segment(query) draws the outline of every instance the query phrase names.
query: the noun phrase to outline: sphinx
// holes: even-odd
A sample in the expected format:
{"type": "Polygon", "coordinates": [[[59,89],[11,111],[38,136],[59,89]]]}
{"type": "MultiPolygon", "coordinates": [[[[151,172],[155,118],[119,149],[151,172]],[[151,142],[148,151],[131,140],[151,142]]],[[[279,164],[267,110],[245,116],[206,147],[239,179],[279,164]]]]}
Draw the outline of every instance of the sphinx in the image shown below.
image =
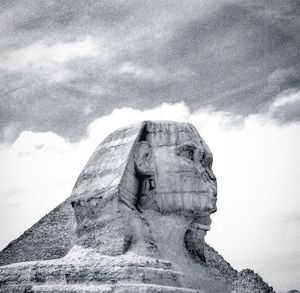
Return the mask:
{"type": "Polygon", "coordinates": [[[208,147],[193,126],[187,123],[165,122],[147,122],[140,124],[138,133],[133,135],[134,139],[127,134],[128,130],[122,130],[126,135],[128,147],[119,143],[125,139],[120,137],[120,132],[115,132],[106,139],[92,157],[78,178],[72,193],[72,205],[75,213],[77,224],[76,232],[77,236],[77,244],[84,247],[91,247],[103,254],[110,255],[116,255],[124,253],[129,249],[133,250],[140,254],[151,256],[162,252],[157,246],[163,237],[175,237],[174,242],[186,247],[196,260],[205,262],[204,245],[204,236],[210,228],[210,214],[216,211],[217,190],[216,179],[212,170],[212,155],[208,147]]]}
{"type": "Polygon", "coordinates": [[[232,292],[238,274],[217,252],[205,243],[205,236],[211,225],[211,214],[217,211],[217,181],[212,169],[213,157],[209,148],[192,124],[169,121],[146,121],[117,130],[108,136],[97,148],[80,174],[69,198],[1,252],[0,260],[4,266],[0,267],[0,292],[232,292]],[[31,241],[32,247],[27,247],[31,241]]]}

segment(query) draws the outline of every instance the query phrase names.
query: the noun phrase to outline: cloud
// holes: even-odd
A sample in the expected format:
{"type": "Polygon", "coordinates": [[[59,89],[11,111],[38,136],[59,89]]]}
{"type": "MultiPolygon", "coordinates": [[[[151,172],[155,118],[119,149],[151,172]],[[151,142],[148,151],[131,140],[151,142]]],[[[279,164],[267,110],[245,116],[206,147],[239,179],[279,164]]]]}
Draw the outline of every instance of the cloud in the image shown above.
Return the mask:
{"type": "Polygon", "coordinates": [[[300,197],[299,172],[300,126],[299,122],[281,125],[271,118],[259,114],[251,115],[244,119],[242,115],[233,115],[228,112],[216,110],[210,107],[191,110],[184,102],[174,104],[165,104],[142,111],[131,107],[115,109],[108,115],[95,119],[86,129],[86,137],[77,142],[71,142],[52,132],[40,133],[26,130],[11,144],[1,145],[0,150],[0,174],[1,178],[0,191],[0,213],[1,247],[18,236],[47,212],[68,197],[79,173],[96,147],[106,136],[117,128],[146,119],[188,121],[194,124],[210,147],[214,155],[214,170],[218,179],[218,212],[213,215],[213,225],[207,239],[233,266],[239,269],[250,267],[254,269],[277,290],[286,291],[292,287],[299,287],[298,273],[300,265],[300,257],[298,248],[300,223],[299,218],[300,197]],[[289,275],[288,281],[284,276],[289,275]]]}
{"type": "Polygon", "coordinates": [[[49,45],[39,42],[33,44],[27,47],[11,52],[6,57],[5,63],[0,65],[9,69],[18,70],[28,66],[43,67],[48,65],[48,63],[54,63],[61,64],[65,63],[74,58],[89,56],[95,56],[97,53],[95,41],[90,38],[86,38],[85,40],[66,43],[59,42],[49,45]]]}
{"type": "Polygon", "coordinates": [[[4,55],[0,60],[0,68],[10,71],[20,71],[24,74],[28,74],[28,71],[43,77],[49,81],[60,82],[67,80],[72,76],[72,72],[66,67],[67,63],[77,58],[94,57],[100,54],[102,59],[108,58],[108,52],[101,51],[95,39],[87,37],[83,40],[71,42],[57,42],[50,44],[40,41],[23,48],[12,51],[4,55]]]}
{"type": "Polygon", "coordinates": [[[159,73],[150,68],[144,68],[138,65],[131,62],[125,62],[121,64],[116,72],[116,74],[121,75],[126,74],[124,75],[129,75],[137,78],[146,79],[153,79],[158,78],[159,73]]]}
{"type": "Polygon", "coordinates": [[[282,107],[288,105],[292,105],[298,102],[300,102],[300,92],[296,92],[298,93],[293,93],[286,95],[288,96],[283,96],[279,97],[272,103],[271,107],[275,108],[282,107]]]}
{"type": "Polygon", "coordinates": [[[287,119],[290,121],[298,121],[299,117],[300,103],[300,91],[292,90],[284,90],[279,94],[268,108],[268,110],[267,114],[275,119],[280,123],[286,121],[287,119]]]}
{"type": "MultiPolygon", "coordinates": [[[[39,132],[52,131],[73,141],[83,139],[88,124],[97,117],[107,115],[115,108],[130,107],[142,110],[168,103],[178,103],[183,100],[191,108],[208,107],[246,117],[250,114],[268,112],[268,108],[280,94],[287,90],[299,91],[299,25],[298,21],[299,10],[294,1],[275,1],[267,4],[260,1],[154,1],[149,2],[133,1],[74,1],[70,2],[50,1],[43,3],[20,0],[13,4],[1,1],[0,34],[0,60],[2,64],[0,75],[2,82],[0,86],[0,139],[14,140],[24,129],[39,132]],[[14,129],[7,136],[7,129],[14,129]]],[[[299,108],[286,111],[284,115],[273,116],[283,123],[299,120],[299,108]]]]}

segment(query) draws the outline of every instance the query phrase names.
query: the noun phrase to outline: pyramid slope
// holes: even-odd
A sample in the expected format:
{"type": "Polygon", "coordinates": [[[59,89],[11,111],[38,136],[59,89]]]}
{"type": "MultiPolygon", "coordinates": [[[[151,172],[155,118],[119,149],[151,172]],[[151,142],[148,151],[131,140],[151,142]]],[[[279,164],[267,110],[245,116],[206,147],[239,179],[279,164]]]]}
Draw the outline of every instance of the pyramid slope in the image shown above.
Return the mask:
{"type": "Polygon", "coordinates": [[[35,224],[27,230],[19,237],[8,244],[0,253],[0,264],[1,266],[13,263],[37,260],[45,260],[59,258],[65,256],[74,243],[76,222],[73,209],[72,208],[69,199],[67,199],[42,218],[35,224]]]}

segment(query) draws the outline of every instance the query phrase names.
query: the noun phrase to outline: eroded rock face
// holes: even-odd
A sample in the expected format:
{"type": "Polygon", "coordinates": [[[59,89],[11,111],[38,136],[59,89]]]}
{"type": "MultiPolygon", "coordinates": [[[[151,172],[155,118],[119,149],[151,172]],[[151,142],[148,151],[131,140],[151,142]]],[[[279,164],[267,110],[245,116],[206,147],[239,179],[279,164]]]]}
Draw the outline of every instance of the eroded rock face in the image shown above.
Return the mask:
{"type": "MultiPolygon", "coordinates": [[[[55,260],[41,260],[44,253],[32,258],[25,253],[20,260],[38,260],[0,267],[0,292],[198,292],[242,292],[246,282],[239,282],[239,275],[218,253],[205,244],[205,236],[211,225],[210,214],[216,211],[217,191],[216,179],[212,170],[212,154],[202,138],[191,124],[166,121],[145,121],[145,122],[118,130],[111,134],[100,144],[80,174],[69,199],[62,205],[62,209],[67,211],[64,226],[70,229],[59,229],[45,236],[31,227],[30,238],[23,236],[5,251],[6,260],[15,250],[18,254],[22,249],[22,243],[37,239],[37,243],[41,243],[40,249],[47,251],[46,240],[52,238],[54,251],[61,251],[62,257],[55,260]]],[[[48,228],[43,223],[55,227],[55,217],[60,224],[60,215],[56,213],[50,218],[46,216],[42,223],[37,223],[38,231],[43,231],[48,228]]],[[[59,257],[60,255],[49,253],[47,259],[59,257]]]]}
{"type": "MultiPolygon", "coordinates": [[[[206,233],[210,228],[210,214],[216,211],[217,190],[216,179],[211,168],[213,159],[210,150],[193,126],[187,123],[153,122],[148,122],[144,127],[139,141],[136,146],[134,160],[137,174],[140,179],[141,190],[138,194],[138,207],[152,226],[155,221],[157,226],[167,227],[176,219],[178,227],[173,226],[172,229],[177,238],[174,242],[185,247],[190,252],[190,256],[196,261],[205,262],[204,247],[204,238],[206,233]]],[[[157,235],[157,243],[161,242],[163,235],[157,235]]],[[[159,231],[159,227],[154,226],[152,230],[159,231]]],[[[160,231],[164,235],[168,234],[168,231],[160,231]]]]}
{"type": "Polygon", "coordinates": [[[197,261],[205,262],[204,247],[204,238],[206,231],[210,229],[210,214],[216,211],[217,190],[216,179],[212,170],[212,155],[208,147],[192,125],[187,123],[167,122],[156,122],[148,121],[137,126],[125,129],[113,133],[102,143],[91,158],[79,177],[72,192],[72,205],[74,209],[77,222],[77,245],[87,248],[94,248],[100,253],[108,255],[119,255],[125,253],[128,249],[133,249],[142,255],[150,256],[159,255],[163,252],[158,247],[161,237],[150,231],[158,229],[152,225],[168,226],[175,216],[179,227],[171,227],[180,234],[180,245],[184,246],[197,261]]]}

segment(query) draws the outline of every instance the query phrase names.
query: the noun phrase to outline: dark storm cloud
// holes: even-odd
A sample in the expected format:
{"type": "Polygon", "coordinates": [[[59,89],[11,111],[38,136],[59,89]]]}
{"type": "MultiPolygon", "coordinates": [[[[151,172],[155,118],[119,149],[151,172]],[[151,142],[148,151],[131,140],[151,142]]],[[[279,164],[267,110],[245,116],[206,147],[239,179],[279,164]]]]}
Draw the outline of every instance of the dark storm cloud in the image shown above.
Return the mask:
{"type": "MultiPolygon", "coordinates": [[[[223,1],[137,1],[18,1],[1,1],[0,28],[0,96],[0,123],[2,140],[13,140],[21,130],[52,131],[74,140],[84,136],[86,127],[94,118],[110,113],[114,108],[126,106],[143,109],[159,105],[163,102],[179,102],[184,100],[191,109],[210,105],[217,109],[245,115],[253,113],[265,113],[282,93],[299,90],[300,79],[299,14],[300,6],[298,1],[223,1]]],[[[288,104],[271,113],[282,122],[294,121],[300,118],[299,107],[288,104]]]]}
{"type": "Polygon", "coordinates": [[[287,105],[283,107],[277,111],[274,112],[273,115],[275,117],[281,122],[290,121],[299,121],[300,105],[300,101],[296,102],[292,105],[287,105]]]}
{"type": "MultiPolygon", "coordinates": [[[[270,19],[263,13],[259,14],[255,8],[242,7],[235,4],[225,6],[213,12],[204,19],[194,20],[177,29],[176,33],[167,46],[165,55],[163,59],[169,64],[191,68],[197,73],[198,82],[194,83],[195,94],[190,97],[193,103],[199,106],[204,103],[211,103],[213,98],[213,103],[217,108],[235,110],[241,113],[248,113],[261,99],[265,78],[280,68],[296,63],[299,59],[297,34],[288,20],[282,24],[270,19]]],[[[268,96],[263,96],[263,100],[272,98],[272,93],[268,96]]]]}

